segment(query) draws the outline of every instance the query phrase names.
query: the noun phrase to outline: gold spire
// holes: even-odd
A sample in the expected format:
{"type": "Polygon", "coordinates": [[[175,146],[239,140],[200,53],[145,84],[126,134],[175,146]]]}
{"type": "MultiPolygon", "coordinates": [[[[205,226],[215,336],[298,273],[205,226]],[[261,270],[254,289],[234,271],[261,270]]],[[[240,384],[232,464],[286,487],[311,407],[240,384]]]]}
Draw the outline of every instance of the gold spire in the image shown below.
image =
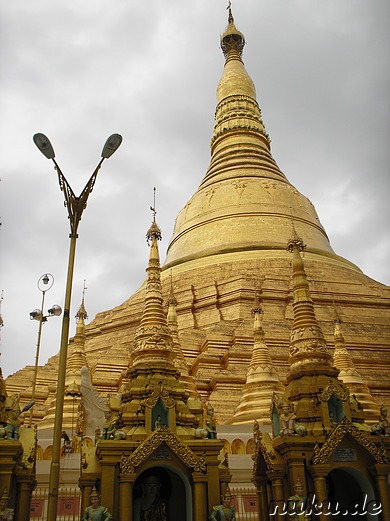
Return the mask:
{"type": "Polygon", "coordinates": [[[155,204],[151,209],[153,213],[153,222],[146,235],[148,243],[150,247],[149,264],[146,270],[147,274],[146,289],[144,309],[140,324],[135,335],[135,346],[132,356],[132,365],[135,367],[140,364],[146,364],[150,366],[174,368],[173,360],[175,355],[173,351],[173,345],[172,338],[163,309],[162,289],[160,275],[161,271],[158,245],[157,241],[162,239],[161,231],[157,224],[155,219],[156,215],[155,204]]]}
{"type": "Polygon", "coordinates": [[[317,373],[323,370],[327,373],[332,369],[331,362],[331,356],[328,351],[322,331],[318,324],[315,314],[313,302],[310,294],[309,287],[303,261],[300,253],[305,247],[301,238],[296,235],[295,228],[293,228],[293,236],[288,243],[287,249],[293,254],[292,267],[292,277],[293,307],[294,317],[290,340],[290,374],[302,369],[311,372],[314,367],[317,373]]]}
{"type": "Polygon", "coordinates": [[[171,273],[170,290],[166,305],[168,306],[167,321],[168,327],[172,336],[173,344],[173,350],[176,356],[174,362],[176,367],[180,372],[180,379],[191,400],[197,399],[199,395],[197,391],[194,377],[189,372],[189,368],[183,353],[180,342],[176,308],[177,304],[177,301],[174,294],[172,275],[171,273]]]}
{"type": "Polygon", "coordinates": [[[242,392],[240,401],[233,418],[233,424],[244,423],[252,423],[256,420],[261,424],[271,424],[270,409],[274,393],[279,394],[283,392],[283,385],[280,383],[278,375],[271,358],[269,350],[265,342],[265,334],[262,325],[262,317],[263,313],[260,301],[260,295],[256,294],[255,301],[255,306],[252,312],[254,316],[254,343],[251,360],[249,366],[245,385],[242,392]]]}
{"type": "Polygon", "coordinates": [[[356,368],[354,363],[346,347],[344,337],[342,331],[342,321],[336,311],[336,317],[334,325],[334,337],[335,349],[333,355],[333,361],[334,365],[339,371],[339,377],[350,391],[350,396],[355,395],[357,400],[362,406],[365,413],[365,420],[369,423],[375,423],[379,414],[379,407],[372,396],[369,388],[364,382],[356,368]]]}
{"type": "Polygon", "coordinates": [[[70,385],[75,380],[79,386],[81,382],[81,368],[84,366],[88,367],[88,364],[85,351],[85,343],[86,339],[85,330],[85,320],[88,316],[85,306],[85,294],[86,288],[84,279],[82,298],[81,304],[76,314],[78,321],[76,328],[76,333],[73,340],[73,347],[67,363],[66,378],[66,385],[70,385]]]}

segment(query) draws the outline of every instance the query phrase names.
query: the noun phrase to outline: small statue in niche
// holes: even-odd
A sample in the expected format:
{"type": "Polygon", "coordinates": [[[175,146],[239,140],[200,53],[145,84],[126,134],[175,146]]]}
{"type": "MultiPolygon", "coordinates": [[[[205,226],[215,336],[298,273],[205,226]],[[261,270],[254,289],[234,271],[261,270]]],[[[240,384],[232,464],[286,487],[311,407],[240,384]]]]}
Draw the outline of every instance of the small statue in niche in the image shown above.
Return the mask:
{"type": "Polygon", "coordinates": [[[112,519],[112,516],[106,507],[100,505],[100,497],[95,486],[94,486],[92,491],[90,495],[90,501],[91,505],[86,508],[84,513],[83,520],[86,521],[108,521],[112,519]]]}
{"type": "Polygon", "coordinates": [[[227,486],[225,493],[222,497],[222,504],[215,506],[213,506],[213,510],[209,518],[210,520],[221,521],[235,521],[236,517],[235,516],[235,509],[232,503],[232,497],[229,486],[227,486]]]}
{"type": "Polygon", "coordinates": [[[335,427],[333,426],[337,425],[337,421],[335,417],[333,412],[331,411],[329,411],[329,418],[331,427],[335,427]]]}
{"type": "Polygon", "coordinates": [[[136,499],[134,503],[134,521],[167,521],[167,507],[165,499],[160,496],[161,482],[160,477],[153,475],[151,475],[146,477],[141,484],[142,496],[136,499]]]}
{"type": "Polygon", "coordinates": [[[7,489],[4,489],[3,493],[0,499],[0,521],[13,521],[14,515],[14,510],[8,507],[9,498],[8,496],[7,489]]]}
{"type": "Polygon", "coordinates": [[[155,421],[155,430],[157,430],[161,428],[162,426],[161,416],[159,415],[158,415],[155,421]]]}
{"type": "Polygon", "coordinates": [[[390,426],[389,422],[387,418],[387,410],[384,406],[383,403],[380,408],[380,415],[379,422],[376,424],[372,426],[371,431],[373,434],[378,435],[390,435],[390,426]]]}

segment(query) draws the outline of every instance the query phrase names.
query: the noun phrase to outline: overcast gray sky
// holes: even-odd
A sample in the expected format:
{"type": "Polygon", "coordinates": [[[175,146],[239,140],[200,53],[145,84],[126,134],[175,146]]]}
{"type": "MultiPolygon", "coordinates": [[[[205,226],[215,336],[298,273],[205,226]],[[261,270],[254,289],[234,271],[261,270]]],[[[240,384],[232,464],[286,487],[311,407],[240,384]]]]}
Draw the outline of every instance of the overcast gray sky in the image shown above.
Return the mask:
{"type": "MultiPolygon", "coordinates": [[[[124,140],[117,153],[104,163],[79,228],[73,289],[71,335],[75,332],[74,316],[81,301],[83,280],[87,279],[86,306],[91,321],[96,313],[119,305],[138,288],[145,276],[148,253],[145,235],[151,221],[150,205],[153,201],[153,186],[157,187],[157,219],[165,236],[159,251],[163,260],[177,214],[197,188],[207,168],[216,100],[215,91],[225,63],[218,43],[227,23],[226,0],[153,0],[79,1],[19,0],[1,5],[0,156],[0,288],[3,292],[0,366],[6,376],[34,361],[39,323],[29,320],[29,312],[42,304],[36,281],[46,272],[53,274],[56,283],[46,296],[46,309],[54,303],[63,306],[69,245],[69,225],[54,167],[34,146],[31,136],[39,131],[51,137],[57,160],[77,196],[99,161],[101,149],[108,135],[119,132],[124,140]]],[[[246,36],[244,63],[255,84],[264,122],[272,140],[272,154],[291,183],[313,202],[336,252],[357,264],[368,276],[390,285],[389,183],[390,129],[389,91],[390,7],[388,0],[237,0],[232,4],[236,25],[246,36]]],[[[43,327],[40,364],[58,351],[62,319],[52,317],[43,327]]]]}

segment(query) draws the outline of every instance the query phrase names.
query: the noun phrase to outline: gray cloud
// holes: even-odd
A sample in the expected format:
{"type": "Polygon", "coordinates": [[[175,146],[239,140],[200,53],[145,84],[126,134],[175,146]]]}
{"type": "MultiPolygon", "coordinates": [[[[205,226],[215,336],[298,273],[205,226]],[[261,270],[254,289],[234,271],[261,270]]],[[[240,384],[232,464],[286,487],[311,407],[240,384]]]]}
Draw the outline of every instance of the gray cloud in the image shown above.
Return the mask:
{"type": "MultiPolygon", "coordinates": [[[[218,40],[227,23],[226,2],[205,0],[160,2],[120,1],[110,5],[100,0],[77,3],[20,0],[17,4],[3,5],[0,54],[2,69],[0,101],[1,173],[0,289],[4,289],[1,364],[5,375],[34,362],[37,324],[28,320],[28,312],[40,305],[41,295],[35,284],[45,270],[55,275],[55,284],[46,297],[48,306],[55,302],[63,306],[69,239],[68,222],[54,169],[33,145],[32,134],[43,131],[52,139],[58,162],[77,195],[96,166],[105,137],[116,131],[125,139],[117,153],[103,165],[79,228],[72,306],[73,317],[81,300],[83,280],[87,278],[86,304],[91,320],[97,312],[114,307],[128,298],[143,281],[148,255],[145,236],[151,218],[149,207],[153,200],[153,186],[157,186],[157,218],[165,236],[160,251],[163,259],[177,213],[197,188],[207,168],[215,104],[215,92],[224,63],[218,40]]],[[[245,64],[255,83],[264,121],[272,140],[272,154],[292,184],[311,199],[337,253],[356,263],[366,274],[384,283],[390,284],[389,191],[389,48],[388,24],[390,7],[385,0],[308,1],[249,0],[232,4],[237,27],[246,35],[245,64]]],[[[52,318],[45,324],[42,339],[41,363],[58,351],[61,320],[52,318]]]]}

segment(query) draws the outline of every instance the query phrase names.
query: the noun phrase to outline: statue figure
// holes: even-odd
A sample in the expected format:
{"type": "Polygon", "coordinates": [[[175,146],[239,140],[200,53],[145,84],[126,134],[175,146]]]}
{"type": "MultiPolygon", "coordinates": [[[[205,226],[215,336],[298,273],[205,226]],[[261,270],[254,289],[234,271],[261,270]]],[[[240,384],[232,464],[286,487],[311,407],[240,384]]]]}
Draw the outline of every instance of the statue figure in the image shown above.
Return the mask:
{"type": "Polygon", "coordinates": [[[90,495],[90,499],[91,505],[86,508],[84,513],[83,520],[86,521],[104,521],[111,520],[112,516],[106,507],[100,505],[100,497],[95,486],[94,486],[92,491],[90,495]]]}
{"type": "Polygon", "coordinates": [[[294,411],[291,411],[289,403],[284,402],[282,406],[282,412],[280,415],[281,428],[280,431],[282,436],[291,435],[297,435],[304,436],[306,433],[306,428],[302,425],[295,421],[297,417],[294,411]]]}
{"type": "Polygon", "coordinates": [[[84,436],[85,434],[86,422],[86,414],[84,406],[80,403],[78,407],[77,417],[76,428],[76,434],[80,437],[84,436]]]}
{"type": "Polygon", "coordinates": [[[153,475],[146,477],[146,478],[141,485],[142,493],[141,497],[137,498],[134,503],[134,521],[167,521],[167,512],[166,503],[164,499],[160,497],[161,481],[159,477],[153,475]]]}
{"type": "Polygon", "coordinates": [[[63,457],[67,454],[71,453],[72,452],[71,445],[71,441],[66,431],[62,431],[61,435],[61,439],[65,440],[61,448],[61,457],[63,457]]]}
{"type": "Polygon", "coordinates": [[[105,439],[109,440],[116,439],[125,439],[126,437],[125,432],[117,428],[118,424],[119,417],[113,415],[111,410],[107,409],[105,412],[105,421],[103,425],[103,431],[100,439],[105,439]]]}
{"type": "Polygon", "coordinates": [[[288,498],[288,505],[287,516],[289,520],[294,521],[310,521],[310,517],[305,512],[307,498],[303,494],[303,487],[299,475],[295,485],[295,494],[288,498]]]}
{"type": "Polygon", "coordinates": [[[0,499],[0,521],[12,521],[14,516],[14,510],[8,507],[9,498],[8,496],[7,489],[4,489],[4,491],[0,499]]]}
{"type": "Polygon", "coordinates": [[[157,429],[161,428],[162,424],[161,417],[162,416],[158,415],[155,421],[155,430],[159,430],[157,429]]]}
{"type": "Polygon", "coordinates": [[[226,491],[222,499],[222,505],[213,506],[213,510],[209,518],[210,520],[223,521],[235,521],[235,511],[234,507],[231,503],[232,499],[229,486],[228,485],[226,491]]]}
{"type": "Polygon", "coordinates": [[[19,440],[19,430],[21,422],[20,417],[21,413],[18,400],[18,396],[15,394],[8,398],[9,402],[6,406],[7,420],[6,418],[7,428],[7,435],[8,439],[19,440]]]}
{"type": "Polygon", "coordinates": [[[371,433],[378,435],[390,435],[390,426],[389,422],[387,418],[387,410],[384,406],[383,403],[380,408],[380,416],[378,424],[373,425],[371,429],[371,433]]]}
{"type": "Polygon", "coordinates": [[[212,439],[217,439],[216,424],[214,416],[214,409],[210,402],[206,402],[206,422],[207,438],[212,439]]]}

